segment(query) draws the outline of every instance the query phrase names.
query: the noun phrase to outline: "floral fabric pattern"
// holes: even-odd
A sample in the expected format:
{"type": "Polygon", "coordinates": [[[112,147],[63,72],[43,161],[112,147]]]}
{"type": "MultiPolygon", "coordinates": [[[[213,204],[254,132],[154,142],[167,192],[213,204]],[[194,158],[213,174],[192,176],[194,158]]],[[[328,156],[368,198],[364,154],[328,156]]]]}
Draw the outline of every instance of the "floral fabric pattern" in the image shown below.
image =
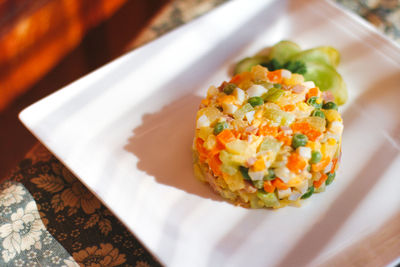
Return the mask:
{"type": "Polygon", "coordinates": [[[39,211],[34,199],[21,183],[8,181],[2,184],[0,191],[0,249],[1,253],[0,260],[0,266],[63,266],[65,260],[71,257],[69,254],[50,234],[46,229],[48,221],[45,215],[39,211]]]}
{"type": "MultiPolygon", "coordinates": [[[[46,149],[42,145],[38,144],[28,153],[26,157],[0,187],[0,266],[64,266],[68,267],[87,266],[123,266],[140,267],[161,266],[156,260],[139,242],[85,186],[76,178],[46,149]]],[[[143,44],[204,13],[228,0],[175,0],[170,2],[136,41],[132,44],[132,48],[143,44]]],[[[332,0],[365,18],[387,35],[400,43],[400,2],[396,0],[332,0]]]]}
{"type": "Polygon", "coordinates": [[[0,266],[91,266],[95,267],[122,266],[161,266],[150,253],[144,250],[141,245],[135,238],[89,190],[48,151],[46,157],[42,145],[37,145],[19,165],[17,169],[10,175],[9,180],[3,183],[0,192],[0,250],[2,254],[0,258],[0,266]],[[41,153],[34,153],[37,149],[41,153]]]}

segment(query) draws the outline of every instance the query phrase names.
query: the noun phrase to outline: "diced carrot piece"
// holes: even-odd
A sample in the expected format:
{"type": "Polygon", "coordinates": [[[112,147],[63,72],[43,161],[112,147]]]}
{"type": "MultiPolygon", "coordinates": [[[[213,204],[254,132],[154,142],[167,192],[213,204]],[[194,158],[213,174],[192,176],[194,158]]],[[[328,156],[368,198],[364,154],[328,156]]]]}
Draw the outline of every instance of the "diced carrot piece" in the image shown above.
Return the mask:
{"type": "Polygon", "coordinates": [[[208,158],[211,158],[225,148],[225,146],[219,142],[217,142],[215,146],[208,152],[208,158]]]}
{"type": "Polygon", "coordinates": [[[226,144],[235,140],[236,139],[234,134],[233,134],[231,130],[227,129],[226,129],[217,135],[217,140],[222,144],[225,146],[226,144]]]}
{"type": "Polygon", "coordinates": [[[307,164],[307,163],[300,155],[296,153],[292,153],[288,158],[288,162],[287,165],[288,169],[295,173],[298,173],[306,168],[307,164]]]}
{"type": "Polygon", "coordinates": [[[234,135],[236,139],[240,139],[240,136],[243,134],[241,133],[240,132],[235,130],[231,130],[232,134],[234,135]]]}
{"type": "Polygon", "coordinates": [[[281,72],[283,71],[279,70],[275,70],[275,71],[268,72],[267,76],[270,82],[277,83],[281,83],[282,81],[282,77],[281,72]]]}
{"type": "Polygon", "coordinates": [[[283,110],[285,111],[289,111],[289,112],[294,110],[296,106],[292,104],[288,104],[288,105],[283,106],[283,110]]]}
{"type": "Polygon", "coordinates": [[[206,106],[209,105],[209,101],[210,103],[209,99],[205,98],[207,99],[202,99],[201,102],[201,104],[206,106]]]}
{"type": "Polygon", "coordinates": [[[311,129],[305,133],[310,141],[315,141],[322,133],[314,129],[311,129]]]}
{"type": "Polygon", "coordinates": [[[252,76],[251,72],[244,72],[240,73],[232,77],[232,80],[231,78],[230,83],[236,83],[234,84],[238,85],[242,82],[246,80],[251,80],[252,76]]]}
{"type": "Polygon", "coordinates": [[[297,122],[299,123],[294,123],[290,126],[294,133],[295,132],[299,132],[307,136],[310,141],[315,141],[322,133],[319,131],[313,128],[309,123],[305,122],[297,122]]]}
{"type": "Polygon", "coordinates": [[[232,83],[239,84],[241,80],[241,76],[240,74],[236,74],[235,77],[234,75],[230,81],[230,83],[232,83]]]}
{"type": "Polygon", "coordinates": [[[285,190],[289,188],[289,186],[283,182],[280,178],[276,178],[272,181],[272,185],[281,190],[285,190]]]}
{"type": "Polygon", "coordinates": [[[324,157],[326,158],[323,158],[320,162],[316,164],[312,164],[312,171],[315,172],[323,171],[329,164],[330,162],[330,158],[328,157],[324,157]]]}
{"type": "Polygon", "coordinates": [[[321,176],[319,180],[318,181],[314,181],[313,184],[315,188],[319,188],[327,179],[328,177],[325,173],[321,173],[321,176]]]}
{"type": "Polygon", "coordinates": [[[208,152],[206,148],[203,146],[204,142],[205,141],[200,138],[196,138],[195,143],[196,148],[199,154],[199,158],[200,162],[204,162],[207,157],[208,152]]]}
{"type": "Polygon", "coordinates": [[[317,87],[313,87],[315,88],[310,88],[307,94],[306,95],[306,99],[308,99],[315,96],[319,96],[320,91],[319,90],[317,87]]]}
{"type": "Polygon", "coordinates": [[[332,163],[332,167],[330,171],[331,174],[335,172],[337,163],[338,163],[338,158],[334,158],[336,159],[333,159],[332,163]]]}
{"type": "Polygon", "coordinates": [[[265,125],[259,128],[258,135],[269,136],[276,136],[278,132],[278,127],[268,125],[268,124],[265,125]]]}
{"type": "Polygon", "coordinates": [[[271,181],[265,181],[264,184],[264,190],[269,193],[273,193],[274,192],[276,187],[273,185],[272,185],[271,181]]]}
{"type": "Polygon", "coordinates": [[[220,169],[220,165],[222,164],[221,160],[219,158],[219,154],[220,153],[216,154],[211,158],[210,158],[208,163],[210,167],[214,174],[218,176],[222,174],[220,169]]]}
{"type": "Polygon", "coordinates": [[[283,142],[284,145],[290,146],[291,144],[291,137],[286,135],[285,134],[284,132],[280,132],[276,137],[276,139],[277,139],[282,142],[283,142]]]}

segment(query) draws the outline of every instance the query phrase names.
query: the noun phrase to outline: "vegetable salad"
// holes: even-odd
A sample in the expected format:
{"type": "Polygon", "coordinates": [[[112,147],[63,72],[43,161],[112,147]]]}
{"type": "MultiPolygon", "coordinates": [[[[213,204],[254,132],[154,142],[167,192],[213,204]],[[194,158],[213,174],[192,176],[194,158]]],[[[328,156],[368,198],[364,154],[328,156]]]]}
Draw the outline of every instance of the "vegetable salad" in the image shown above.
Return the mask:
{"type": "Polygon", "coordinates": [[[194,155],[194,168],[196,176],[202,181],[209,183],[212,188],[223,197],[238,205],[254,208],[279,208],[289,204],[299,205],[302,199],[306,199],[314,193],[323,191],[334,180],[339,158],[343,123],[331,91],[322,92],[312,81],[305,81],[303,75],[284,69],[270,70],[260,65],[255,65],[248,71],[243,71],[237,74],[228,82],[223,82],[219,87],[211,86],[208,90],[206,98],[202,100],[196,119],[196,130],[193,147],[194,155]]]}

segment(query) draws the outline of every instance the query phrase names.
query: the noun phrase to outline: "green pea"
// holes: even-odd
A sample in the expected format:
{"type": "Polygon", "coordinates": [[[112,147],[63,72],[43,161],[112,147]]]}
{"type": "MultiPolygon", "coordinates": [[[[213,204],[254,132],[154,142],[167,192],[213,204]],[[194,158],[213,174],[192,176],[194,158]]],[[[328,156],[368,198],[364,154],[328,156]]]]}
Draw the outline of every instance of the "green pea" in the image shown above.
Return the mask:
{"type": "Polygon", "coordinates": [[[228,123],[225,121],[221,122],[216,123],[216,125],[214,127],[214,134],[217,135],[221,132],[229,127],[228,123]]]}
{"type": "Polygon", "coordinates": [[[317,102],[318,97],[314,97],[316,96],[309,98],[307,101],[308,104],[316,108],[321,108],[322,106],[322,101],[319,105],[317,102]]]}
{"type": "Polygon", "coordinates": [[[321,118],[325,119],[325,115],[324,112],[319,109],[315,109],[311,114],[311,116],[317,117],[321,117],[321,118]]]}
{"type": "Polygon", "coordinates": [[[274,88],[281,89],[282,85],[277,83],[272,86],[276,87],[274,88]]]}
{"type": "Polygon", "coordinates": [[[314,192],[314,186],[310,186],[312,187],[309,187],[306,193],[301,196],[301,199],[306,199],[310,197],[314,192]]]}
{"type": "Polygon", "coordinates": [[[232,93],[237,86],[235,86],[237,85],[233,83],[229,83],[225,85],[223,89],[223,92],[228,95],[232,94],[232,93]]]}
{"type": "Polygon", "coordinates": [[[293,136],[292,143],[292,147],[296,149],[297,148],[301,146],[305,146],[307,144],[308,140],[307,136],[306,136],[303,134],[296,134],[293,136]]]}
{"type": "Polygon", "coordinates": [[[262,180],[256,180],[258,181],[253,181],[254,188],[255,187],[258,189],[263,189],[264,187],[264,181],[262,180]]]}
{"type": "Polygon", "coordinates": [[[333,173],[329,173],[326,181],[325,182],[326,185],[330,185],[333,181],[335,178],[336,174],[335,172],[333,173]]]}
{"type": "Polygon", "coordinates": [[[332,109],[338,110],[338,105],[336,103],[332,102],[329,102],[325,103],[322,107],[322,108],[327,110],[332,109]]]}
{"type": "Polygon", "coordinates": [[[315,164],[321,161],[322,157],[321,153],[318,151],[312,151],[310,162],[310,163],[315,164]]]}
{"type": "Polygon", "coordinates": [[[254,97],[252,97],[248,99],[248,103],[253,107],[258,106],[264,104],[264,102],[263,98],[256,96],[254,97]]]}
{"type": "Polygon", "coordinates": [[[275,179],[276,178],[275,173],[273,169],[268,169],[268,174],[263,177],[263,180],[266,181],[270,181],[275,179]]]}
{"type": "Polygon", "coordinates": [[[239,172],[240,171],[242,175],[245,180],[251,180],[250,175],[249,177],[248,171],[249,169],[243,166],[240,166],[239,168],[239,172]]]}

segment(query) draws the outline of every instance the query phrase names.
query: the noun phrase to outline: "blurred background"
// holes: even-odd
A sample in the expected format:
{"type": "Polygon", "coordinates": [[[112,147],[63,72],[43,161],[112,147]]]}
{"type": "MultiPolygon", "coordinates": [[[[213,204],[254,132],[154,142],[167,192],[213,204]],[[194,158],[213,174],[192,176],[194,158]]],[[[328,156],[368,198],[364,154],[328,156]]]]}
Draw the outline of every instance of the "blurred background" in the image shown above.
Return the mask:
{"type": "Polygon", "coordinates": [[[18,113],[25,107],[132,49],[140,44],[139,37],[143,28],[159,13],[168,1],[164,0],[92,0],[88,1],[74,0],[0,0],[0,179],[22,159],[24,155],[37,141],[22,125],[18,120],[18,113]]]}

